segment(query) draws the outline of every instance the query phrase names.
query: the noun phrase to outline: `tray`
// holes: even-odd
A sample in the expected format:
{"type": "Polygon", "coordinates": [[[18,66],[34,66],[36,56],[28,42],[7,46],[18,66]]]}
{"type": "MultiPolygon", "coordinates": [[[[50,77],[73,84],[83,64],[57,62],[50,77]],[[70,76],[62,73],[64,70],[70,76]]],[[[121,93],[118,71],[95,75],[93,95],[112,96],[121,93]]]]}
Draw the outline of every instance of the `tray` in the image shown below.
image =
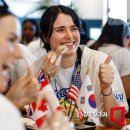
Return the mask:
{"type": "Polygon", "coordinates": [[[96,128],[96,124],[95,126],[87,125],[79,125],[75,127],[76,129],[77,130],[95,130],[96,128]]]}

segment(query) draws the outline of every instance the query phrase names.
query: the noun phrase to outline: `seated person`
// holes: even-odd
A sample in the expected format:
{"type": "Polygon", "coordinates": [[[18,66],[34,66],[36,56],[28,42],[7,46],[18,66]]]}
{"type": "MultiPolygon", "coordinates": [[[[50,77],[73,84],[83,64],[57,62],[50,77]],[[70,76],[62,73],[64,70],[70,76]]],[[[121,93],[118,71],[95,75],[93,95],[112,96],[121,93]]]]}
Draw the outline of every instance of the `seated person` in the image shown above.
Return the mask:
{"type": "MultiPolygon", "coordinates": [[[[0,92],[3,93],[7,88],[7,71],[8,65],[15,61],[14,60],[18,59],[22,57],[20,50],[17,44],[20,38],[21,30],[20,26],[20,22],[18,20],[15,15],[14,15],[6,9],[8,8],[6,4],[4,1],[0,1],[1,2],[0,7],[0,92]]],[[[34,78],[31,71],[29,71],[25,78],[22,80],[17,82],[17,84],[7,93],[6,97],[2,94],[0,94],[0,104],[1,102],[0,109],[0,129],[3,130],[24,130],[24,126],[21,121],[20,116],[20,114],[16,107],[13,105],[21,104],[25,103],[25,101],[36,98],[36,87],[35,87],[37,83],[33,80],[34,78]],[[33,91],[33,93],[29,90],[32,89],[33,91]],[[21,85],[22,87],[18,86],[21,85]],[[7,98],[8,96],[8,100],[7,98]]]]}
{"type": "MultiPolygon", "coordinates": [[[[107,112],[108,116],[105,118],[100,118],[97,123],[93,118],[93,121],[98,125],[104,125],[110,127],[114,127],[120,129],[122,126],[114,122],[110,119],[111,115],[111,108],[121,107],[125,106],[125,111],[128,112],[128,106],[123,86],[117,69],[112,61],[111,62],[112,57],[98,51],[92,50],[83,45],[79,46],[80,42],[80,33],[82,26],[80,20],[73,10],[65,6],[62,5],[52,6],[47,9],[44,13],[41,18],[40,25],[40,32],[41,32],[40,36],[44,44],[44,48],[48,51],[52,51],[55,56],[55,52],[59,46],[63,45],[67,46],[68,50],[62,57],[60,65],[62,66],[58,67],[50,60],[53,55],[50,56],[50,52],[44,57],[44,63],[42,59],[38,61],[39,65],[35,67],[38,68],[41,62],[43,63],[42,67],[45,75],[50,77],[51,84],[56,95],[59,100],[66,100],[68,92],[72,84],[79,82],[77,87],[80,92],[85,87],[85,82],[88,74],[93,84],[92,88],[93,87],[96,98],[96,101],[98,112],[107,112]],[[120,100],[115,96],[117,92],[122,94],[123,96],[122,100],[120,100]],[[84,84],[84,86],[81,85],[84,84]],[[81,86],[81,90],[80,89],[81,86]]],[[[120,121],[122,116],[120,111],[115,112],[115,118],[120,121]]],[[[82,98],[82,93],[80,93],[80,94],[82,98]]],[[[87,107],[85,111],[87,113],[87,107]]]]}

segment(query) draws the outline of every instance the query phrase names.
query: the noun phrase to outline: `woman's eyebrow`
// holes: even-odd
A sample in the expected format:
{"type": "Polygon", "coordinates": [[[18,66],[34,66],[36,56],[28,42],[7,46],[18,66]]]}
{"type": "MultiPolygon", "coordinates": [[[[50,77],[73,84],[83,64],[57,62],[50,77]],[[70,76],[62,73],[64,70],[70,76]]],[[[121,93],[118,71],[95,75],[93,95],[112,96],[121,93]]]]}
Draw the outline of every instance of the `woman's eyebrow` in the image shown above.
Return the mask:
{"type": "Polygon", "coordinates": [[[72,25],[71,27],[78,27],[76,25],[72,25]]]}
{"type": "Polygon", "coordinates": [[[64,26],[60,26],[58,27],[52,28],[54,29],[58,29],[66,27],[64,26]]]}
{"type": "MultiPolygon", "coordinates": [[[[66,27],[64,26],[61,26],[53,28],[54,30],[57,29],[61,29],[66,27]]],[[[76,27],[76,25],[71,25],[73,26],[69,26],[72,27],[76,27]]]]}

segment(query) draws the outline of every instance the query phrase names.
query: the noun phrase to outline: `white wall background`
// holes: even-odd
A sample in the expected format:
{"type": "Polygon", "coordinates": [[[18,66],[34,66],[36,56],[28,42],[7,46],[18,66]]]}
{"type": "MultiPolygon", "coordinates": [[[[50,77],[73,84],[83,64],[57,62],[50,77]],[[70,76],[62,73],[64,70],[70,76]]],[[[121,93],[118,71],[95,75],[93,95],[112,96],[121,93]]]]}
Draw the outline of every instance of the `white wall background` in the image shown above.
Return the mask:
{"type": "Polygon", "coordinates": [[[85,19],[102,19],[106,14],[106,18],[108,15],[109,17],[123,19],[121,20],[127,21],[127,6],[128,6],[128,17],[130,20],[130,0],[92,0],[91,1],[89,0],[74,0],[74,3],[78,13],[78,15],[85,19]],[[110,11],[107,15],[107,7],[109,7],[110,11]],[[128,5],[127,3],[127,1],[128,1],[128,5]],[[106,5],[107,4],[109,5],[106,5]]]}
{"type": "MultiPolygon", "coordinates": [[[[73,0],[74,2],[74,4],[77,10],[77,12],[81,18],[86,19],[102,19],[102,0],[73,0]]],[[[35,8],[39,0],[9,0],[5,0],[8,4],[11,10],[12,11],[17,15],[21,17],[22,17],[31,10],[35,8]],[[32,1],[32,3],[30,2],[32,1]]],[[[40,17],[39,13],[34,13],[32,17],[40,17]]],[[[51,0],[54,1],[60,1],[58,0],[51,0]]],[[[64,0],[64,1],[68,1],[69,0],[64,0]]],[[[61,1],[63,2],[63,0],[61,1]]]]}
{"type": "Polygon", "coordinates": [[[130,23],[130,0],[127,0],[127,15],[129,23],[130,23]]]}
{"type": "MultiPolygon", "coordinates": [[[[126,21],[128,15],[128,19],[130,19],[130,0],[73,0],[75,8],[77,9],[77,13],[81,18],[86,19],[101,20],[103,18],[107,19],[105,18],[105,14],[107,18],[107,6],[103,8],[103,4],[105,6],[104,2],[105,3],[109,3],[109,5],[111,12],[110,11],[109,16],[117,18],[120,18],[126,21]],[[127,8],[128,6],[128,10],[127,8]]],[[[40,0],[4,0],[8,3],[11,10],[12,11],[17,15],[21,17],[22,17],[28,12],[33,9],[35,9],[36,5],[37,5],[38,1],[42,1],[40,0]]],[[[32,17],[41,17],[40,12],[39,12],[32,14],[32,17]]],[[[66,2],[70,0],[62,0],[62,2],[66,1],[66,2]]],[[[61,1],[59,0],[49,0],[52,1],[61,1]]],[[[47,0],[42,0],[44,1],[49,1],[47,0]]]]}
{"type": "Polygon", "coordinates": [[[84,19],[102,19],[102,0],[74,0],[74,4],[76,9],[77,9],[77,12],[80,17],[84,19]]]}
{"type": "Polygon", "coordinates": [[[110,11],[108,15],[113,18],[121,19],[125,21],[126,23],[127,21],[127,0],[109,0],[109,5],[110,11]]]}

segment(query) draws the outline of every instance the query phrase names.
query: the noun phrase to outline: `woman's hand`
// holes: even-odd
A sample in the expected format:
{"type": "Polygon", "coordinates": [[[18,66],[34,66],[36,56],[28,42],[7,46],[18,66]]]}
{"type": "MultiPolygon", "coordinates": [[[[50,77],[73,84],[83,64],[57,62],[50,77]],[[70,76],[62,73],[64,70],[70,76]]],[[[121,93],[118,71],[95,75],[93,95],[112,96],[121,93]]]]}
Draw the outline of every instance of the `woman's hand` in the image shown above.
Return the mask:
{"type": "Polygon", "coordinates": [[[31,102],[32,102],[36,101],[37,91],[37,87],[36,87],[38,84],[36,79],[35,79],[33,74],[31,70],[29,69],[27,74],[23,76],[23,77],[16,81],[14,85],[12,86],[11,87],[7,93],[6,96],[19,108],[24,106],[30,103],[31,102]]]}
{"type": "Polygon", "coordinates": [[[57,58],[56,52],[54,51],[52,51],[48,53],[45,58],[42,68],[45,76],[50,76],[51,77],[55,75],[57,71],[57,65],[56,67],[55,62],[57,58]]]}
{"type": "Polygon", "coordinates": [[[109,55],[103,64],[100,65],[99,72],[99,78],[100,82],[101,90],[104,94],[108,94],[111,90],[111,85],[113,82],[114,77],[114,73],[111,66],[109,64],[112,58],[112,57],[113,56],[109,55]]]}
{"type": "Polygon", "coordinates": [[[68,47],[64,45],[60,45],[57,49],[56,51],[52,51],[48,53],[44,61],[43,67],[44,75],[47,76],[49,75],[51,77],[55,75],[57,71],[57,66],[59,66],[61,62],[62,55],[64,54],[68,51],[68,47]]]}

